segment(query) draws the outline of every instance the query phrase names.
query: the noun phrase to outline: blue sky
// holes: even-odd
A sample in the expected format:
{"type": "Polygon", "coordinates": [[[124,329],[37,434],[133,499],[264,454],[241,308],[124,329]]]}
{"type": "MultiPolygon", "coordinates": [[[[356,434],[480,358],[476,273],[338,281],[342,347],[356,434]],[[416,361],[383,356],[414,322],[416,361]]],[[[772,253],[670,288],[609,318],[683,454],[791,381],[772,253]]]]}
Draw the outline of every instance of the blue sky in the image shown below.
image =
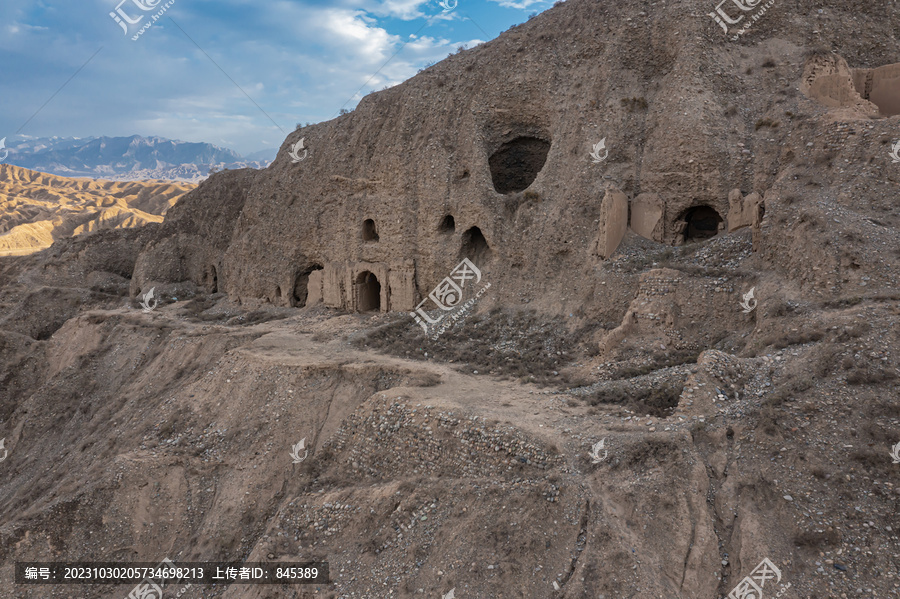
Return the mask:
{"type": "Polygon", "coordinates": [[[333,118],[342,106],[352,109],[363,95],[407,80],[428,63],[440,61],[462,44],[470,47],[494,38],[506,29],[551,6],[552,0],[458,0],[455,9],[446,12],[438,0],[337,0],[329,3],[304,0],[54,0],[1,0],[0,15],[0,137],[101,136],[152,135],[195,142],[209,142],[244,154],[279,145],[298,122],[317,122],[333,118]],[[161,11],[165,12],[134,41],[134,36],[161,11]],[[119,25],[109,13],[114,13],[124,25],[119,25]]]}

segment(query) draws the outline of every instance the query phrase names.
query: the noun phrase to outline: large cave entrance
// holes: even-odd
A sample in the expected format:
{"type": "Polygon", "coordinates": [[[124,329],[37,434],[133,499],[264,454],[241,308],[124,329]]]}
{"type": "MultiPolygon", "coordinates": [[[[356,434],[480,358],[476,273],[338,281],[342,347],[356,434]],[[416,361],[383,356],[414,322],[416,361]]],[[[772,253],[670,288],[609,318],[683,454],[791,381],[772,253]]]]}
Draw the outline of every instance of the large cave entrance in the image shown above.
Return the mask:
{"type": "Polygon", "coordinates": [[[708,206],[696,206],[686,211],[683,218],[685,222],[683,241],[703,240],[711,238],[718,235],[719,225],[723,220],[716,210],[708,206]]]}
{"type": "Polygon", "coordinates": [[[550,143],[542,139],[531,137],[518,137],[504,144],[489,157],[489,164],[494,188],[498,193],[507,194],[523,191],[531,185],[537,177],[544,165],[550,148],[550,143]]]}
{"type": "Polygon", "coordinates": [[[367,270],[357,275],[355,287],[356,285],[357,308],[359,312],[380,311],[381,307],[381,285],[376,276],[367,270]]]}
{"type": "Polygon", "coordinates": [[[307,303],[309,292],[309,283],[310,275],[313,271],[322,270],[322,266],[318,264],[314,264],[304,270],[298,275],[294,286],[293,295],[291,299],[293,307],[305,307],[307,303]]]}

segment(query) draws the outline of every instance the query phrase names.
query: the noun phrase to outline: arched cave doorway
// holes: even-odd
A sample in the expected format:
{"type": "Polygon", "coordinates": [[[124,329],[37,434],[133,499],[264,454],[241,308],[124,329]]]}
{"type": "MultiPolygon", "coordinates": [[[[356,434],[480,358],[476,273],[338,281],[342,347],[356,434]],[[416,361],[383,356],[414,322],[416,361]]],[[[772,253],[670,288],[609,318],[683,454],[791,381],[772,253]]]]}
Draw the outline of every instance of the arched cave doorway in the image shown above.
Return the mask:
{"type": "Polygon", "coordinates": [[[685,213],[683,219],[685,223],[683,240],[686,242],[696,240],[703,240],[711,238],[718,235],[719,225],[723,220],[716,210],[708,206],[701,205],[690,208],[685,213]]]}
{"type": "Polygon", "coordinates": [[[494,188],[498,193],[507,194],[523,191],[534,182],[545,163],[551,144],[545,140],[534,137],[518,137],[504,144],[489,157],[489,164],[494,188]]]}
{"type": "Polygon", "coordinates": [[[363,224],[362,237],[364,241],[373,242],[379,241],[379,236],[373,219],[366,219],[363,224]]]}
{"type": "Polygon", "coordinates": [[[492,254],[491,250],[486,239],[481,231],[477,226],[473,226],[464,232],[462,236],[462,245],[460,251],[460,258],[467,258],[473,262],[476,266],[480,266],[488,262],[492,254]]]}
{"type": "Polygon", "coordinates": [[[375,275],[368,271],[364,271],[357,276],[356,281],[357,307],[359,312],[380,311],[381,307],[381,285],[375,275]]]}
{"type": "Polygon", "coordinates": [[[305,307],[308,299],[308,290],[310,274],[315,271],[324,269],[320,264],[314,264],[301,272],[297,277],[294,287],[292,301],[292,305],[296,307],[305,307]]]}
{"type": "Polygon", "coordinates": [[[448,213],[442,220],[439,226],[439,231],[442,233],[453,233],[455,230],[455,220],[453,216],[448,213]]]}

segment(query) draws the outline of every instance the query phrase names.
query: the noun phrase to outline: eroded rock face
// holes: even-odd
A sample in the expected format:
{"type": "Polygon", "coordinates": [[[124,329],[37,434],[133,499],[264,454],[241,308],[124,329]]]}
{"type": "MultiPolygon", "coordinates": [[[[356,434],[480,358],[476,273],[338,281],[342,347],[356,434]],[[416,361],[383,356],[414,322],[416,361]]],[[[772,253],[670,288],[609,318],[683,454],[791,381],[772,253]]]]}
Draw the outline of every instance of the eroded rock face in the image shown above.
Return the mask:
{"type": "Polygon", "coordinates": [[[878,107],[880,114],[887,116],[892,116],[900,114],[900,62],[872,69],[854,69],[853,74],[854,87],[863,99],[870,101],[878,107]]]}
{"type": "MultiPolygon", "coordinates": [[[[547,310],[561,313],[595,297],[595,267],[617,250],[606,238],[599,248],[598,231],[620,230],[620,211],[604,209],[602,197],[611,184],[632,204],[627,223],[641,236],[673,246],[727,233],[730,189],[779,197],[774,185],[795,160],[810,153],[806,141],[820,137],[800,132],[796,116],[813,110],[797,88],[851,119],[868,119],[881,105],[890,112],[895,68],[881,67],[869,72],[851,70],[843,58],[808,52],[805,32],[779,29],[778,37],[747,45],[727,43],[713,20],[686,20],[677,32],[670,23],[684,20],[683,7],[657,7],[628,27],[612,29],[605,24],[634,18],[628,5],[569,0],[494,40],[448,58],[401,85],[366,96],[352,113],[290,133],[272,165],[263,171],[216,174],[166,218],[183,224],[164,227],[139,258],[131,293],[162,281],[189,280],[202,288],[226,292],[236,302],[299,306],[315,302],[351,310],[411,310],[467,256],[494,285],[484,304],[526,301],[544,302],[547,310]],[[309,154],[295,164],[287,150],[303,137],[309,154]],[[590,158],[591,148],[602,138],[610,154],[598,164],[590,158]],[[544,290],[568,289],[565,300],[544,300],[544,290]],[[210,231],[190,223],[216,223],[210,231]]],[[[862,45],[852,42],[843,54],[858,63],[862,45]]],[[[785,14],[770,10],[763,19],[776,28],[785,14]]],[[[755,228],[756,248],[765,246],[765,227],[755,228]]]]}
{"type": "Polygon", "coordinates": [[[874,68],[851,68],[841,56],[819,54],[812,57],[806,65],[801,88],[808,97],[830,108],[845,109],[855,109],[866,115],[876,115],[891,116],[900,114],[900,63],[890,64],[874,68]]]}
{"type": "Polygon", "coordinates": [[[153,241],[145,246],[137,260],[129,293],[135,295],[150,288],[156,282],[175,282],[188,280],[211,293],[223,290],[221,275],[223,268],[223,255],[230,245],[236,223],[242,213],[247,194],[258,172],[251,169],[242,169],[234,171],[224,171],[206,181],[172,208],[153,241]]]}
{"type": "Polygon", "coordinates": [[[659,195],[654,193],[645,193],[637,196],[631,204],[630,225],[633,231],[640,236],[657,241],[662,241],[665,208],[659,195]]]}
{"type": "Polygon", "coordinates": [[[730,208],[727,219],[728,231],[733,232],[745,227],[751,227],[754,250],[758,249],[761,237],[761,226],[765,211],[765,204],[763,198],[757,193],[751,193],[744,198],[739,189],[730,191],[729,198],[730,208]]]}
{"type": "Polygon", "coordinates": [[[622,192],[614,188],[609,188],[605,194],[601,208],[601,222],[596,241],[595,252],[601,259],[608,259],[618,247],[626,233],[628,222],[628,199],[622,192]]]}
{"type": "MultiPolygon", "coordinates": [[[[141,256],[131,292],[167,278],[187,278],[206,288],[214,286],[241,302],[267,301],[279,305],[303,305],[293,291],[320,265],[322,288],[308,297],[322,298],[326,305],[359,310],[359,277],[370,271],[378,278],[381,310],[410,310],[468,254],[501,293],[515,293],[525,272],[555,279],[591,269],[597,224],[606,219],[601,205],[605,175],[612,174],[626,197],[636,189],[658,194],[670,219],[695,203],[714,204],[723,213],[730,184],[722,180],[728,154],[693,132],[723,118],[718,107],[686,112],[668,88],[696,78],[696,57],[676,52],[680,39],[662,21],[648,23],[648,30],[598,34],[598,24],[617,18],[622,8],[576,1],[549,11],[540,29],[529,21],[497,39],[443,61],[402,85],[367,96],[351,114],[289,134],[276,161],[258,176],[218,174],[184,202],[183,214],[211,205],[221,177],[241,177],[246,199],[239,217],[213,214],[231,237],[208,240],[198,231],[168,231],[141,256]],[[612,150],[610,160],[598,168],[589,159],[590,146],[605,135],[612,150]],[[613,80],[634,68],[642,77],[629,79],[624,89],[581,82],[613,80]],[[310,154],[295,165],[286,151],[302,137],[310,154]],[[671,152],[672,136],[688,144],[681,152],[671,152]],[[546,85],[546,73],[561,73],[558,83],[546,85]],[[565,31],[565,45],[546,31],[565,31]],[[378,239],[365,238],[364,226],[377,231],[378,239]],[[621,98],[647,98],[624,106],[621,98]],[[638,123],[645,132],[637,139],[632,132],[638,123]],[[449,233],[443,222],[450,216],[455,224],[449,233]],[[567,252],[544,251],[563,246],[567,252]]],[[[674,222],[661,222],[659,238],[673,239],[674,222]]],[[[599,254],[608,256],[616,244],[607,244],[599,254]]]]}

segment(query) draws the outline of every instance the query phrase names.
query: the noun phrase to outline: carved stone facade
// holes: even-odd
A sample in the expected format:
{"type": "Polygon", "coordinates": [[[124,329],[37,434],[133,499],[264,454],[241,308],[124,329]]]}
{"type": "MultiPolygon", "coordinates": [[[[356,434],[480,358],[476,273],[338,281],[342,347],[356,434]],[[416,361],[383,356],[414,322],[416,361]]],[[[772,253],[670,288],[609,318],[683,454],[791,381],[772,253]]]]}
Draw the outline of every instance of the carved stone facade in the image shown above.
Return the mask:
{"type": "Polygon", "coordinates": [[[309,276],[307,306],[321,302],[328,307],[362,312],[375,311],[406,311],[414,309],[416,303],[415,270],[410,260],[391,264],[362,262],[326,263],[323,269],[312,272],[309,276]]]}

